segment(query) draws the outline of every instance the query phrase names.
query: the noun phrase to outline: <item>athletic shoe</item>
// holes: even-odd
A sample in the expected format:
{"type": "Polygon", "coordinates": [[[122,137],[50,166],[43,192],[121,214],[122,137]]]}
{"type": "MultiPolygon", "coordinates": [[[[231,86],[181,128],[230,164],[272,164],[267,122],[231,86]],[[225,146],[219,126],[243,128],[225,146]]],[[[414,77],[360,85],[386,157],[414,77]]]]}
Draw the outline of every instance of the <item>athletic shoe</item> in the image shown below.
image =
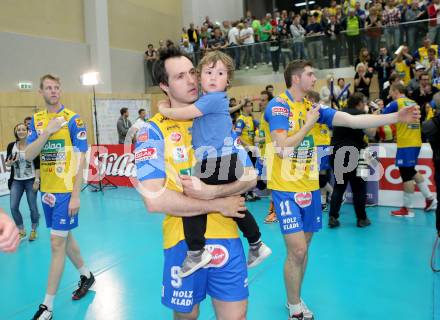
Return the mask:
{"type": "Polygon", "coordinates": [[[24,230],[20,230],[19,233],[19,240],[21,241],[25,239],[27,234],[26,235],[26,231],[24,230]]]}
{"type": "Polygon", "coordinates": [[[328,226],[331,228],[335,228],[340,226],[340,223],[338,219],[332,216],[330,216],[329,219],[328,226]]]}
{"type": "Polygon", "coordinates": [[[53,312],[48,310],[47,306],[43,304],[40,304],[39,306],[39,310],[35,313],[32,319],[33,320],[51,320],[53,317],[53,312]]]}
{"type": "Polygon", "coordinates": [[[409,209],[405,207],[402,207],[398,210],[391,211],[391,215],[393,216],[400,217],[404,217],[411,218],[415,216],[414,212],[410,211],[409,209]]]}
{"type": "Polygon", "coordinates": [[[264,223],[268,224],[273,223],[279,222],[278,221],[278,220],[276,216],[275,212],[269,212],[265,219],[264,218],[264,223]]]}
{"type": "Polygon", "coordinates": [[[177,275],[181,278],[187,277],[210,262],[213,256],[204,248],[202,250],[196,251],[187,251],[187,254],[177,275]]]}
{"type": "Polygon", "coordinates": [[[251,194],[252,198],[253,196],[254,201],[257,200],[255,201],[261,200],[261,197],[256,194],[256,193],[252,191],[251,194]]]}
{"type": "Polygon", "coordinates": [[[31,241],[33,241],[37,239],[37,234],[36,230],[32,230],[31,232],[28,240],[31,241]]]}
{"type": "Polygon", "coordinates": [[[357,227],[361,228],[366,227],[370,225],[371,225],[371,221],[367,218],[365,219],[359,219],[357,222],[357,227]]]}
{"type": "Polygon", "coordinates": [[[304,320],[313,320],[314,318],[313,312],[311,311],[302,299],[301,300],[301,306],[303,314],[303,316],[304,320]]]}
{"type": "Polygon", "coordinates": [[[289,316],[288,320],[305,320],[303,313],[298,314],[289,316]]]}
{"type": "Polygon", "coordinates": [[[72,295],[72,299],[74,300],[78,300],[85,296],[89,290],[93,285],[95,282],[94,274],[90,273],[90,277],[88,279],[86,276],[82,275],[80,276],[80,280],[78,283],[78,289],[75,290],[72,295]]]}
{"type": "Polygon", "coordinates": [[[251,202],[255,201],[254,197],[249,193],[245,194],[245,201],[247,201],[251,202]]]}
{"type": "MultiPolygon", "coordinates": [[[[304,320],[313,320],[314,318],[313,312],[311,311],[302,299],[301,300],[301,306],[303,317],[304,320]]],[[[290,304],[286,303],[285,307],[289,310],[289,305],[290,304]]]]}
{"type": "Polygon", "coordinates": [[[425,200],[425,204],[424,211],[427,212],[432,210],[436,210],[437,206],[437,201],[434,197],[433,199],[427,199],[425,200]]]}
{"type": "Polygon", "coordinates": [[[249,269],[256,266],[266,259],[272,252],[270,248],[262,242],[257,246],[250,246],[249,249],[247,265],[249,269]]]}

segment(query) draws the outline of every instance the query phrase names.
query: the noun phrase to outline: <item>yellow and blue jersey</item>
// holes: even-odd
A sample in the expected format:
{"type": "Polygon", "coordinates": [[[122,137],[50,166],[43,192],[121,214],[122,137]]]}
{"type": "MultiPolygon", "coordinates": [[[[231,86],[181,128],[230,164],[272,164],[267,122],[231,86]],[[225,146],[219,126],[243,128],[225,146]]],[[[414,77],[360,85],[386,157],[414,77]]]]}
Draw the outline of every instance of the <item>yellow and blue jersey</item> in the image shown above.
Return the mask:
{"type": "MultiPolygon", "coordinates": [[[[266,136],[266,154],[268,173],[268,185],[269,189],[289,192],[303,192],[319,190],[319,170],[317,159],[315,137],[311,130],[299,146],[295,148],[287,157],[281,158],[275,151],[275,147],[270,134],[266,136]]],[[[286,92],[271,100],[266,109],[264,115],[264,121],[267,122],[270,132],[278,130],[287,131],[288,136],[294,135],[305,124],[307,112],[313,106],[311,102],[305,99],[300,102],[295,102],[289,91],[287,89],[286,92]]],[[[321,107],[320,112],[319,123],[331,126],[336,111],[327,107],[321,107]]]]}
{"type": "Polygon", "coordinates": [[[410,68],[411,63],[409,60],[405,59],[404,61],[398,62],[395,63],[395,69],[400,78],[404,83],[404,84],[406,87],[409,83],[411,79],[411,75],[410,68]]]}
{"type": "Polygon", "coordinates": [[[62,106],[57,113],[49,113],[45,110],[35,113],[29,127],[30,132],[28,138],[28,143],[33,143],[47,126],[50,120],[58,117],[62,117],[67,121],[67,125],[63,126],[60,130],[50,136],[40,153],[40,163],[41,191],[47,193],[68,193],[72,192],[76,174],[77,174],[77,158],[72,154],[75,152],[86,152],[88,148],[87,141],[87,134],[85,125],[79,116],[74,112],[62,106]]]}
{"type": "Polygon", "coordinates": [[[247,116],[242,114],[237,118],[236,122],[235,129],[236,134],[239,136],[241,141],[247,145],[252,146],[254,145],[255,129],[256,127],[252,116],[247,116]]]}
{"type": "MultiPolygon", "coordinates": [[[[420,122],[419,121],[412,123],[397,123],[396,126],[397,154],[396,152],[396,165],[400,167],[409,167],[417,165],[417,159],[419,154],[422,141],[421,140],[421,133],[420,122]]],[[[403,108],[416,104],[417,103],[406,97],[402,97],[390,103],[383,111],[384,114],[397,112],[403,108]]]]}
{"type": "MultiPolygon", "coordinates": [[[[190,175],[195,162],[194,152],[192,146],[192,134],[191,129],[192,125],[192,121],[177,121],[167,118],[160,114],[155,114],[138,132],[135,153],[135,160],[137,171],[137,180],[142,181],[152,179],[165,179],[165,188],[179,192],[184,192],[180,183],[179,174],[186,174],[190,175]]],[[[207,226],[205,236],[208,239],[233,239],[238,238],[238,231],[236,223],[233,219],[225,217],[219,213],[210,213],[207,219],[207,226]]],[[[165,249],[172,248],[185,239],[182,218],[174,216],[168,214],[163,222],[163,244],[165,249]]],[[[239,158],[245,166],[252,166],[244,149],[237,145],[235,140],[232,152],[238,152],[239,158]]]]}

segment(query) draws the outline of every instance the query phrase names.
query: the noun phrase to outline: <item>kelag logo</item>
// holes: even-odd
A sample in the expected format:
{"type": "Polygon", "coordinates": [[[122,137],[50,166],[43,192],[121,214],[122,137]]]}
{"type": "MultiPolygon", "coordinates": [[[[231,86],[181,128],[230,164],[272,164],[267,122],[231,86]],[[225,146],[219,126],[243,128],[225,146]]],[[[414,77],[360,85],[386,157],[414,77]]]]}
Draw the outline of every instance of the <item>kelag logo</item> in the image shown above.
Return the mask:
{"type": "Polygon", "coordinates": [[[49,140],[44,146],[42,151],[45,152],[63,152],[64,150],[65,145],[65,141],[60,139],[61,140],[49,140]]]}

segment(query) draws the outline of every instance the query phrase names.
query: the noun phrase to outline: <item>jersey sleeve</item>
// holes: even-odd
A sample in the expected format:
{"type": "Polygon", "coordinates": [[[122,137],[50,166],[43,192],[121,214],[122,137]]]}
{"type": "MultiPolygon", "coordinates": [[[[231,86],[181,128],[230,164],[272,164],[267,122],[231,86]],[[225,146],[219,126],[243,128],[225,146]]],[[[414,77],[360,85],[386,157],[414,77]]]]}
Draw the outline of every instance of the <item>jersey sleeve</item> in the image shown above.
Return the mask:
{"type": "Polygon", "coordinates": [[[203,95],[194,103],[197,108],[204,115],[212,113],[218,113],[218,109],[223,101],[224,97],[221,96],[223,95],[217,94],[206,94],[204,95],[203,95]]]}
{"type": "Polygon", "coordinates": [[[270,101],[265,111],[264,115],[265,119],[269,126],[269,131],[280,130],[289,130],[289,120],[290,108],[285,100],[279,97],[276,97],[270,101]]]}
{"type": "Polygon", "coordinates": [[[142,181],[151,179],[166,178],[165,165],[165,159],[164,155],[165,149],[165,145],[163,136],[156,124],[151,122],[147,122],[139,129],[136,136],[135,157],[135,161],[137,172],[137,180],[142,181]]]}
{"type": "Polygon", "coordinates": [[[236,122],[235,128],[235,132],[237,136],[241,136],[242,132],[246,125],[245,124],[243,120],[242,119],[238,119],[236,122]]]}
{"type": "Polygon", "coordinates": [[[87,140],[87,133],[85,125],[81,118],[80,119],[79,115],[74,115],[69,121],[68,126],[71,139],[73,148],[75,152],[87,152],[88,147],[87,140]]]}
{"type": "Polygon", "coordinates": [[[321,105],[321,107],[319,111],[320,115],[318,121],[318,123],[322,124],[326,124],[330,129],[332,127],[333,119],[337,111],[327,106],[321,105]]]}
{"type": "Polygon", "coordinates": [[[34,122],[34,118],[33,116],[28,129],[29,130],[27,139],[27,143],[30,144],[36,140],[37,140],[38,136],[37,132],[36,131],[34,122]]]}
{"type": "Polygon", "coordinates": [[[384,114],[393,113],[398,111],[398,103],[395,101],[393,101],[387,105],[383,110],[382,113],[384,114]]]}

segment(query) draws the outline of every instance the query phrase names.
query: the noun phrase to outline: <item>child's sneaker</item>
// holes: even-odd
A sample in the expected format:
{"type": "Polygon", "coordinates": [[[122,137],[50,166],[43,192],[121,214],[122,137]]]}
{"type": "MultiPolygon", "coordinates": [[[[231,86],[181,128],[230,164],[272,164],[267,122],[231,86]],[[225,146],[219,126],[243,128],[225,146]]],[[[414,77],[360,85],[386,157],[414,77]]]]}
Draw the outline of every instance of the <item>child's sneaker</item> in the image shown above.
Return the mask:
{"type": "Polygon", "coordinates": [[[247,261],[248,268],[251,268],[256,266],[266,259],[272,252],[270,248],[262,242],[258,243],[260,244],[254,246],[250,245],[249,249],[248,258],[248,263],[247,261]]]}
{"type": "Polygon", "coordinates": [[[213,256],[204,248],[202,250],[196,251],[187,251],[187,254],[177,275],[181,278],[187,277],[210,262],[213,256]]]}
{"type": "Polygon", "coordinates": [[[26,235],[26,231],[24,230],[20,230],[19,233],[19,240],[21,241],[25,239],[27,234],[26,235]]]}
{"type": "Polygon", "coordinates": [[[37,234],[36,230],[32,230],[31,232],[28,240],[31,241],[33,241],[37,239],[37,234]]]}

